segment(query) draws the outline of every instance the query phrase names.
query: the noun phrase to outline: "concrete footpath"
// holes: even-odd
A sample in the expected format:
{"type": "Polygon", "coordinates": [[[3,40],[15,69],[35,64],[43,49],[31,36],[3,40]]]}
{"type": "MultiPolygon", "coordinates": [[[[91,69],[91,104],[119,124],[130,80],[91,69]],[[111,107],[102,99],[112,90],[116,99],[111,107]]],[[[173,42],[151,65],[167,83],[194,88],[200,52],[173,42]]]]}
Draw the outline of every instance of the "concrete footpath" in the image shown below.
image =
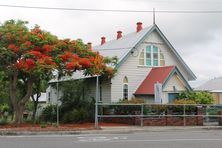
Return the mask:
{"type": "Polygon", "coordinates": [[[122,134],[126,133],[143,132],[159,132],[178,131],[184,130],[189,131],[208,130],[222,130],[222,126],[184,126],[186,127],[180,126],[161,126],[163,127],[155,126],[147,126],[143,127],[137,126],[117,126],[113,127],[107,126],[103,126],[99,128],[101,129],[79,129],[68,131],[16,131],[5,129],[0,129],[0,135],[3,136],[7,136],[13,135],[11,136],[20,135],[65,135],[84,134],[122,134]]]}

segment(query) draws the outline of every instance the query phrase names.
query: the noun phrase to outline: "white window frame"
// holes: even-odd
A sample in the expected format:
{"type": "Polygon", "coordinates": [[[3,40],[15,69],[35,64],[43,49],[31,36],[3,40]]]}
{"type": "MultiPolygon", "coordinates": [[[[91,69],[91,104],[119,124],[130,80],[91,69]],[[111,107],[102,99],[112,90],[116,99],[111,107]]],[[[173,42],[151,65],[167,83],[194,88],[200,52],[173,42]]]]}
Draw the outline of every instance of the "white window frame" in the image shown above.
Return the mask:
{"type": "MultiPolygon", "coordinates": [[[[161,67],[160,62],[160,51],[163,53],[159,48],[159,47],[155,45],[149,44],[150,45],[146,45],[145,48],[143,48],[139,54],[139,61],[138,59],[139,63],[139,66],[152,67],[161,67]],[[146,65],[146,47],[149,47],[147,46],[151,46],[151,66],[146,65]],[[156,66],[154,66],[153,61],[154,60],[153,55],[154,51],[153,53],[153,48],[154,46],[157,47],[158,51],[158,65],[156,66]],[[141,65],[140,62],[140,58],[141,60],[140,55],[143,50],[144,54],[144,65],[141,65]]],[[[165,62],[165,57],[163,59],[165,62]]],[[[162,65],[163,66],[166,64],[162,65]]]]}
{"type": "Polygon", "coordinates": [[[123,82],[122,87],[122,99],[124,100],[129,100],[129,84],[128,77],[126,75],[123,79],[124,82],[125,77],[126,79],[127,77],[127,83],[125,83],[123,82]],[[127,97],[128,95],[127,99],[124,98],[124,85],[127,85],[128,92],[127,93],[127,97]]]}

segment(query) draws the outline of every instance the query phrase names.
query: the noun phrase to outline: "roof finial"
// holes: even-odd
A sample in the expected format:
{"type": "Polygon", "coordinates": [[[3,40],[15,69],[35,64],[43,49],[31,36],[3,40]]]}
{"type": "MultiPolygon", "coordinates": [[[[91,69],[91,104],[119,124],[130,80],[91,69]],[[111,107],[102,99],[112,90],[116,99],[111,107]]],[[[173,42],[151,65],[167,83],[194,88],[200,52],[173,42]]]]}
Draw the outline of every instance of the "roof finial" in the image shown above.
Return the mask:
{"type": "Polygon", "coordinates": [[[155,24],[155,8],[153,8],[153,24],[155,24]]]}

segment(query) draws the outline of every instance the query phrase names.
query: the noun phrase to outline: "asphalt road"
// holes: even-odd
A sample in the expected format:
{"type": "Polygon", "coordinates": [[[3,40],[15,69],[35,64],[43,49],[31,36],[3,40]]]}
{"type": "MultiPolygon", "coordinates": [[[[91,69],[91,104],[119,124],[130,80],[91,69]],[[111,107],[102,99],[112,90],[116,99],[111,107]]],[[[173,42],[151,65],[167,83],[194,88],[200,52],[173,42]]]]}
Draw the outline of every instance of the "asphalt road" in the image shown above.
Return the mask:
{"type": "Polygon", "coordinates": [[[222,148],[222,130],[205,130],[191,131],[187,131],[181,130],[183,131],[171,131],[151,132],[141,133],[141,132],[125,134],[90,134],[84,135],[86,134],[76,135],[47,135],[41,136],[43,135],[33,136],[0,136],[0,148],[222,148]]]}

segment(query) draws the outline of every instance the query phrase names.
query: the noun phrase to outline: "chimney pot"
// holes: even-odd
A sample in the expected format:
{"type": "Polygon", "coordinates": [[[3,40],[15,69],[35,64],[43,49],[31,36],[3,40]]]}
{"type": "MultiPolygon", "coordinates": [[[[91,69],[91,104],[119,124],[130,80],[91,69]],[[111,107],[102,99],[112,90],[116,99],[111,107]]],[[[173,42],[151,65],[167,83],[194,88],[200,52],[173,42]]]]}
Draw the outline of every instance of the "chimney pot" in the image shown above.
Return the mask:
{"type": "Polygon", "coordinates": [[[101,45],[105,44],[106,42],[106,37],[101,37],[101,45]]]}
{"type": "Polygon", "coordinates": [[[137,22],[137,26],[136,31],[138,32],[142,30],[142,22],[137,22]]]}
{"type": "Polygon", "coordinates": [[[122,36],[122,31],[117,31],[117,39],[120,39],[122,36]]]}
{"type": "Polygon", "coordinates": [[[87,44],[88,49],[91,50],[92,50],[92,44],[93,43],[89,42],[87,44]]]}

